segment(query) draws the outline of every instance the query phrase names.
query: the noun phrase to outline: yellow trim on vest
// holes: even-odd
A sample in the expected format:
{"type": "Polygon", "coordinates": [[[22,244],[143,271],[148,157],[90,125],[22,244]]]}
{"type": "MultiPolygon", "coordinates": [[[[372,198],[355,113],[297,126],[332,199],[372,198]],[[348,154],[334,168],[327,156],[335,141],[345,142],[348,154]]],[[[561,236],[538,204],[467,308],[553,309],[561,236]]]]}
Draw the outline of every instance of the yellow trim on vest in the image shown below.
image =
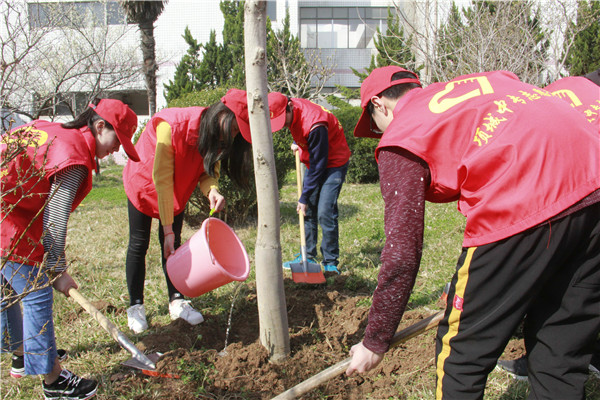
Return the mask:
{"type": "MultiPolygon", "coordinates": [[[[436,399],[441,400],[442,398],[442,383],[444,376],[444,364],[450,353],[451,349],[449,343],[451,339],[455,337],[458,331],[460,323],[460,318],[462,311],[452,307],[448,321],[448,331],[442,339],[442,348],[438,357],[437,366],[437,378],[436,399]]],[[[458,296],[464,299],[464,295],[469,276],[469,270],[473,254],[476,248],[477,247],[472,247],[467,250],[467,255],[463,265],[459,268],[457,276],[458,277],[455,289],[455,296],[458,296]]],[[[454,303],[454,299],[452,299],[452,304],[454,303]]]]}

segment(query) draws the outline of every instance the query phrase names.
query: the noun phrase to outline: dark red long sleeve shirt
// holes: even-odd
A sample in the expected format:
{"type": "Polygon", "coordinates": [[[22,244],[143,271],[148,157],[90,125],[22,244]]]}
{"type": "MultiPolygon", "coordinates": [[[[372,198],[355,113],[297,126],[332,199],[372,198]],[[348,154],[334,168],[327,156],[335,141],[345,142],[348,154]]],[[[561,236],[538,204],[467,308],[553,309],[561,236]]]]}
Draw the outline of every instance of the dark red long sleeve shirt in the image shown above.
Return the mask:
{"type": "Polygon", "coordinates": [[[425,202],[425,192],[430,182],[430,174],[426,163],[414,155],[400,148],[389,147],[382,149],[379,155],[379,168],[381,192],[385,203],[385,214],[384,218],[386,241],[381,257],[381,267],[378,277],[378,285],[374,293],[363,344],[368,349],[377,353],[385,353],[401,319],[415,282],[421,258],[423,242],[425,202]]]}

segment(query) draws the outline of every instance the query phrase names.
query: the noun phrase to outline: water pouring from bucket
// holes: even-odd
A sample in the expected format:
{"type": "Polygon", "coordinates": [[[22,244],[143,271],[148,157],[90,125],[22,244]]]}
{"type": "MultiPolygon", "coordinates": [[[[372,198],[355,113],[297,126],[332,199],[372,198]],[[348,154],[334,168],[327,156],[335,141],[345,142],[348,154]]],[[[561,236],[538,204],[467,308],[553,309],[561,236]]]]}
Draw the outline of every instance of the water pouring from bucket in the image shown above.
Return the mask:
{"type": "Polygon", "coordinates": [[[167,260],[167,272],[175,288],[185,296],[190,297],[197,297],[233,281],[245,281],[249,274],[249,259],[244,246],[235,233],[226,223],[217,218],[208,217],[203,223],[200,229],[186,242],[175,251],[167,260]]]}

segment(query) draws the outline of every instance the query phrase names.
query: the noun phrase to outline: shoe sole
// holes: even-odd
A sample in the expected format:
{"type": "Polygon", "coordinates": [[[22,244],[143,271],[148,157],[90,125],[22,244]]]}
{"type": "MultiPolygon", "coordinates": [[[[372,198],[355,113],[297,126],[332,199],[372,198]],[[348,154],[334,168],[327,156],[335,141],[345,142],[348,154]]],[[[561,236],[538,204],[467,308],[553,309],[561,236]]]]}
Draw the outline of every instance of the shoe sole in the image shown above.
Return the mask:
{"type": "MultiPolygon", "coordinates": [[[[12,378],[19,379],[25,376],[25,370],[24,368],[18,369],[11,368],[10,375],[12,378]]],[[[63,350],[57,354],[60,363],[68,359],[68,353],[63,350]]]]}
{"type": "Polygon", "coordinates": [[[11,368],[10,375],[11,377],[17,379],[22,378],[24,375],[25,377],[24,368],[21,370],[12,370],[11,368]]]}
{"type": "Polygon", "coordinates": [[[58,397],[49,397],[44,394],[44,399],[47,400],[87,400],[94,397],[97,393],[97,390],[98,386],[92,391],[82,397],[71,397],[59,394],[58,397]]]}

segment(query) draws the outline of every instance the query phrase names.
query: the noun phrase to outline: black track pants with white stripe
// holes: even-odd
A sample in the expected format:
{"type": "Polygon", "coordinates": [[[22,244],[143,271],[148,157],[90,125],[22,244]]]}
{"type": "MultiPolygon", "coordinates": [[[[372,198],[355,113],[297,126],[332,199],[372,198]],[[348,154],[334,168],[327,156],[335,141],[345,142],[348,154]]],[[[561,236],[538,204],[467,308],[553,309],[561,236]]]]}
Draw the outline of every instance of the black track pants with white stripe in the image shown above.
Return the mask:
{"type": "Polygon", "coordinates": [[[439,325],[436,341],[437,399],[482,399],[488,374],[495,366],[498,358],[521,321],[525,317],[524,331],[531,387],[530,399],[566,399],[573,400],[585,398],[584,384],[588,377],[588,368],[597,335],[600,331],[600,202],[551,223],[547,223],[498,242],[478,247],[464,249],[458,261],[456,273],[453,277],[445,316],[439,325]]]}

